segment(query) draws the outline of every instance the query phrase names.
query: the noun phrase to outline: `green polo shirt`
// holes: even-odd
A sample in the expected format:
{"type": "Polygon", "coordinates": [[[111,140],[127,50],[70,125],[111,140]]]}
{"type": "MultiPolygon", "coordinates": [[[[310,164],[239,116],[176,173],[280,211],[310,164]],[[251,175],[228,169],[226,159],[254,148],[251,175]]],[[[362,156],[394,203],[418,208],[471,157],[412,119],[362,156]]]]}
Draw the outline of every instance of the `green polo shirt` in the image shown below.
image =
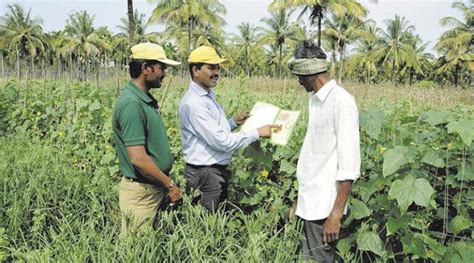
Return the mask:
{"type": "Polygon", "coordinates": [[[172,159],[169,141],[167,135],[166,130],[158,110],[158,104],[155,98],[150,94],[143,91],[130,81],[116,101],[112,119],[113,130],[116,150],[119,159],[121,175],[132,178],[144,179],[137,170],[135,170],[130,160],[127,150],[128,146],[144,145],[147,153],[151,157],[154,162],[165,174],[169,174],[172,167],[172,159]]]}

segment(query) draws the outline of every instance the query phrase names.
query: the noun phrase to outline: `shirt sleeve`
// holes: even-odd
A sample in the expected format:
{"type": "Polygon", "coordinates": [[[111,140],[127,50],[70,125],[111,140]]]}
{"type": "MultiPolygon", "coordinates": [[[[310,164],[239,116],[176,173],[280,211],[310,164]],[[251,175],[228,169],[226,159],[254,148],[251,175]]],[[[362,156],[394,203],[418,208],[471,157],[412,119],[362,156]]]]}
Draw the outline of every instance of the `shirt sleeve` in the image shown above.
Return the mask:
{"type": "Polygon", "coordinates": [[[232,130],[236,129],[238,126],[234,120],[233,116],[232,118],[230,118],[227,120],[229,125],[231,129],[232,130]]]}
{"type": "Polygon", "coordinates": [[[225,152],[231,152],[247,146],[259,138],[258,132],[257,130],[247,133],[234,133],[227,131],[215,120],[213,118],[209,108],[201,104],[192,104],[194,105],[185,104],[183,108],[185,114],[192,128],[196,134],[195,135],[207,143],[210,147],[216,151],[225,152]]]}
{"type": "Polygon", "coordinates": [[[145,137],[146,121],[144,113],[139,104],[135,102],[129,102],[124,105],[118,119],[120,126],[125,146],[145,145],[145,137]]]}
{"type": "Polygon", "coordinates": [[[357,105],[352,97],[345,99],[336,104],[335,115],[335,122],[337,141],[337,158],[338,162],[336,178],[337,181],[352,180],[356,180],[360,175],[360,148],[359,129],[357,105]]]}

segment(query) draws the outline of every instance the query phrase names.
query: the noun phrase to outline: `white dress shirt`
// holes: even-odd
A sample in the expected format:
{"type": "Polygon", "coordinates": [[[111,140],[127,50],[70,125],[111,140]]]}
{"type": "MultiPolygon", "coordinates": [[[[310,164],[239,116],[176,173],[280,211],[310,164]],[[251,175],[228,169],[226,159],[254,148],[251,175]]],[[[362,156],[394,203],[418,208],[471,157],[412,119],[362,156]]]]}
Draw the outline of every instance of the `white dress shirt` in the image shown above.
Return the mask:
{"type": "Polygon", "coordinates": [[[181,135],[181,139],[185,162],[196,165],[211,165],[215,164],[228,165],[234,152],[239,149],[247,146],[259,138],[258,130],[254,130],[247,133],[233,133],[232,129],[236,128],[237,126],[232,118],[228,119],[222,107],[216,100],[216,94],[211,88],[209,93],[192,80],[188,90],[183,97],[179,106],[179,114],[181,135]]]}
{"type": "MultiPolygon", "coordinates": [[[[306,220],[320,220],[328,217],[334,205],[338,189],[338,181],[355,180],[360,176],[360,149],[358,115],[357,106],[352,95],[336,84],[335,80],[330,80],[319,91],[310,95],[309,102],[309,117],[307,131],[301,151],[297,166],[297,177],[299,185],[296,215],[306,220]]],[[[346,205],[344,212],[348,209],[346,205]]]]}

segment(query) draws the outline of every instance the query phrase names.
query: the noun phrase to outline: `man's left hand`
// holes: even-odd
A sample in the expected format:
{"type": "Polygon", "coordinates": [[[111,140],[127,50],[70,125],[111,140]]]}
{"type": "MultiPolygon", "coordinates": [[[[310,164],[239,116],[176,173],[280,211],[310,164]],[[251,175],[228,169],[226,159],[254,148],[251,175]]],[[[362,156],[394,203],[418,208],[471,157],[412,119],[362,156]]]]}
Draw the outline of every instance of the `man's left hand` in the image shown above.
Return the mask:
{"type": "Polygon", "coordinates": [[[246,119],[250,117],[250,113],[248,112],[243,112],[239,113],[235,116],[233,117],[234,121],[237,125],[240,125],[244,123],[246,119]]]}
{"type": "Polygon", "coordinates": [[[335,241],[339,239],[339,235],[341,223],[341,217],[343,216],[336,216],[331,214],[325,221],[323,225],[323,243],[329,243],[335,241]]]}

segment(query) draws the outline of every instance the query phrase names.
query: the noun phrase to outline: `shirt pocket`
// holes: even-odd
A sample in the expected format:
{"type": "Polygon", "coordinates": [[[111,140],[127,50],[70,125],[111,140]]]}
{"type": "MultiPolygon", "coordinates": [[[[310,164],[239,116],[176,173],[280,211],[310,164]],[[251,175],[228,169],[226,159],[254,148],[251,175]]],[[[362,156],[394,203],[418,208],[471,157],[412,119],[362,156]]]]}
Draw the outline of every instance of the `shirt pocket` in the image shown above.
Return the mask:
{"type": "Polygon", "coordinates": [[[315,125],[313,130],[313,134],[312,147],[315,153],[326,153],[330,152],[331,149],[333,144],[334,138],[334,130],[330,125],[326,124],[323,124],[319,125],[315,125]]]}

